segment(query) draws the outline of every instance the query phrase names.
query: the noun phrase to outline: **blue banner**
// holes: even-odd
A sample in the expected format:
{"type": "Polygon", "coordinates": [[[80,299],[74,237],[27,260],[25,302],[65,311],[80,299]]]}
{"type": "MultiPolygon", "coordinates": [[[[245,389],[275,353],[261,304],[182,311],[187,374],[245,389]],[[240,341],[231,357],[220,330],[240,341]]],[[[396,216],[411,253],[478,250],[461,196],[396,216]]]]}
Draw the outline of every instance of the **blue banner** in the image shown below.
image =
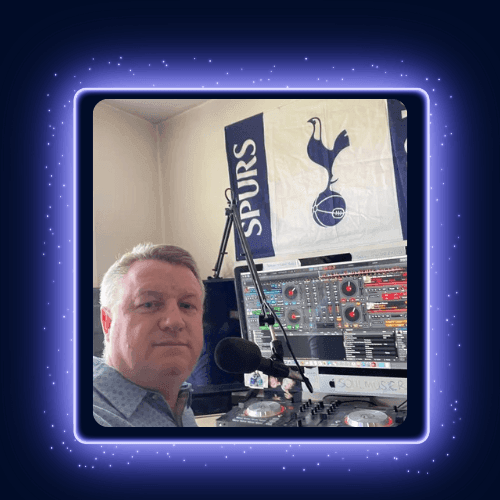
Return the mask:
{"type": "Polygon", "coordinates": [[[407,240],[407,114],[406,107],[398,100],[388,98],[387,102],[392,152],[394,164],[396,187],[402,231],[404,240],[407,240]]]}
{"type": "MultiPolygon", "coordinates": [[[[271,257],[275,255],[272,238],[271,221],[271,214],[264,135],[263,113],[257,115],[225,127],[226,147],[229,168],[230,186],[235,195],[237,202],[244,232],[254,258],[260,258],[271,257]]],[[[234,228],[236,256],[237,261],[246,260],[236,229],[234,228]]]]}

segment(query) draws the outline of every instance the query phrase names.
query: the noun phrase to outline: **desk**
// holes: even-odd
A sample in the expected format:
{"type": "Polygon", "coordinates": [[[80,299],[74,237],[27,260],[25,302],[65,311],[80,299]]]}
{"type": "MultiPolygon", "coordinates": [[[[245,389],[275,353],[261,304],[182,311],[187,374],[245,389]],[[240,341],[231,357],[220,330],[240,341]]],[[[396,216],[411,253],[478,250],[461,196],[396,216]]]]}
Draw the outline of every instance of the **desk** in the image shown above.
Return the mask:
{"type": "Polygon", "coordinates": [[[219,414],[204,415],[196,416],[195,418],[196,422],[199,427],[216,427],[216,420],[221,416],[225,414],[226,413],[217,413],[219,414]]]}

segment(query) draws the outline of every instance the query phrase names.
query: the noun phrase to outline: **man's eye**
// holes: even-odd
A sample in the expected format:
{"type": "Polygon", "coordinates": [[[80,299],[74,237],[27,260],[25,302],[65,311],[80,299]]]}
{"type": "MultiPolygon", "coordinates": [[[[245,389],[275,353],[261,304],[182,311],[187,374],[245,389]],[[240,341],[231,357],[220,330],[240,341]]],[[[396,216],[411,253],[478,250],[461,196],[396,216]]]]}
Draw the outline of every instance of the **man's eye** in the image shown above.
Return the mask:
{"type": "Polygon", "coordinates": [[[158,306],[158,303],[151,301],[141,304],[140,307],[141,307],[145,309],[153,309],[153,308],[158,306]]]}
{"type": "Polygon", "coordinates": [[[181,303],[180,306],[182,308],[189,309],[193,309],[196,307],[192,304],[188,303],[181,303]]]}

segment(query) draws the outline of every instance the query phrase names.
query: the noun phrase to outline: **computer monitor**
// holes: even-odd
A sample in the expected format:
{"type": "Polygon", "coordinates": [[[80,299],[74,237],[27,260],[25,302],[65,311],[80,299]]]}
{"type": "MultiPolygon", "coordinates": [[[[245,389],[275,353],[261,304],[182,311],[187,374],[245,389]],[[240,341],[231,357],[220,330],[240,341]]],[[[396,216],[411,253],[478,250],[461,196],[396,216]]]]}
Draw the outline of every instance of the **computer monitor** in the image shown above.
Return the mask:
{"type": "MultiPolygon", "coordinates": [[[[404,398],[407,394],[407,255],[385,258],[374,258],[366,260],[352,260],[350,253],[340,256],[328,256],[314,260],[299,258],[300,266],[258,272],[267,299],[283,325],[294,354],[312,385],[314,393],[325,393],[343,396],[370,396],[404,398]]],[[[260,304],[253,280],[246,266],[235,267],[235,280],[242,337],[257,344],[265,358],[271,356],[271,333],[268,326],[259,325],[260,304]]],[[[279,326],[275,324],[274,329],[284,348],[284,363],[293,367],[295,363],[279,326]]],[[[309,393],[303,383],[303,391],[309,393]]]]}

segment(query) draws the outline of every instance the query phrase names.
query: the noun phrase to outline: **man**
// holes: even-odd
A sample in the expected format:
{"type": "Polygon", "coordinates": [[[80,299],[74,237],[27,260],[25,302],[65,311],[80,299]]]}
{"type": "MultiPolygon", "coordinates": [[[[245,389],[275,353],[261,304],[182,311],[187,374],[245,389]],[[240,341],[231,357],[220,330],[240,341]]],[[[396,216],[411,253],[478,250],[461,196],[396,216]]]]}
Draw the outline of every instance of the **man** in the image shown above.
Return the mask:
{"type": "Polygon", "coordinates": [[[202,324],[204,288],[195,263],[190,254],[179,247],[147,243],[136,246],[131,252],[124,255],[109,268],[102,281],[100,294],[101,308],[101,320],[104,333],[104,349],[103,358],[94,358],[94,380],[93,407],[95,420],[103,426],[176,427],[197,426],[193,412],[189,406],[191,385],[185,382],[196,364],[203,346],[203,328],[202,324]]]}

